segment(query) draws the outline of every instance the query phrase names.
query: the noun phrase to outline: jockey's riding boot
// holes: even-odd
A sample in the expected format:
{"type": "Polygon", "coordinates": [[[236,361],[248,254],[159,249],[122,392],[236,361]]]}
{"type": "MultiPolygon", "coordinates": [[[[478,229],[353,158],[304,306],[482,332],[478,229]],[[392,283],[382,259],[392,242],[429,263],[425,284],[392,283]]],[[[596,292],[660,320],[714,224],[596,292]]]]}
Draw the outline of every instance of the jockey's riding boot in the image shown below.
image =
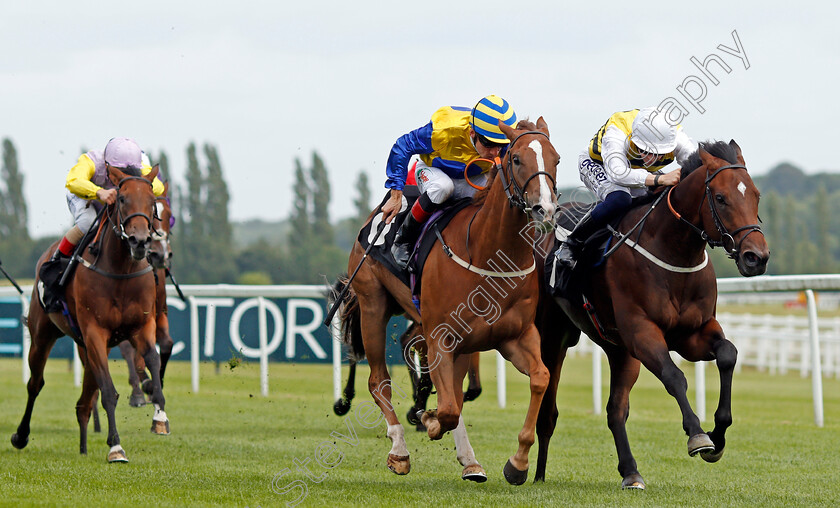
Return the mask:
{"type": "Polygon", "coordinates": [[[405,270],[415,243],[423,226],[422,222],[417,221],[410,212],[398,231],[391,249],[391,252],[396,264],[400,269],[405,270]]]}
{"type": "Polygon", "coordinates": [[[573,230],[563,242],[560,248],[555,255],[558,263],[572,269],[575,267],[579,255],[584,243],[599,226],[592,218],[591,213],[587,213],[577,224],[573,230]]]}

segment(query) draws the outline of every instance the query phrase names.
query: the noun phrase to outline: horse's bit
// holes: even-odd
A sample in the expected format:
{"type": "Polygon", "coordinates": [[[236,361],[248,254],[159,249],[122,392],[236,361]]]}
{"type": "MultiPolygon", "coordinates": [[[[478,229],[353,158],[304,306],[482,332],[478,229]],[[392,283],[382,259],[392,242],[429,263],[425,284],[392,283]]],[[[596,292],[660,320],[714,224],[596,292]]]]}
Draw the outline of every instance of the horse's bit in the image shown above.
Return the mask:
{"type": "MultiPolygon", "coordinates": [[[[748,225],[740,227],[731,232],[729,232],[723,223],[715,206],[711,190],[709,184],[718,174],[727,169],[742,169],[747,170],[746,166],[739,164],[731,164],[717,169],[714,173],[706,178],[705,183],[705,196],[709,204],[715,226],[721,238],[720,240],[712,240],[706,232],[685,219],[673,209],[670,203],[670,195],[674,187],[671,187],[668,192],[668,201],[669,207],[676,217],[687,224],[700,235],[700,237],[712,247],[722,247],[730,258],[736,259],[740,252],[741,246],[748,235],[754,232],[758,232],[764,235],[759,224],[748,225]],[[747,229],[747,231],[736,245],[734,236],[747,229]]],[[[700,213],[700,209],[698,209],[698,216],[700,213]]],[[[700,206],[702,209],[702,201],[700,206]]]]}

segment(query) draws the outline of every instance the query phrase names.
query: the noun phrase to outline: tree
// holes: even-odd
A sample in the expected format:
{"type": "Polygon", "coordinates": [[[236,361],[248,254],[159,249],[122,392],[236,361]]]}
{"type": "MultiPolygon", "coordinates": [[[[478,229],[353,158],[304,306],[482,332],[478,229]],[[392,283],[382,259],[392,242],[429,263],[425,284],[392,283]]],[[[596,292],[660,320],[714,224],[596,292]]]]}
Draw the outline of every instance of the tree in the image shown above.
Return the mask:
{"type": "Polygon", "coordinates": [[[28,217],[27,206],[23,191],[23,182],[24,178],[18,168],[17,153],[13,142],[7,138],[3,138],[2,186],[0,184],[0,257],[4,264],[4,269],[11,274],[18,277],[31,273],[34,265],[29,254],[33,243],[28,230],[28,217]]]}
{"type": "Polygon", "coordinates": [[[317,242],[323,245],[329,245],[333,243],[333,229],[329,219],[329,205],[331,197],[329,179],[328,181],[327,171],[323,161],[317,153],[313,151],[312,166],[310,171],[311,185],[310,189],[312,205],[312,218],[313,216],[312,228],[313,234],[317,242]]]}
{"type": "Polygon", "coordinates": [[[817,192],[815,199],[815,207],[816,243],[818,254],[815,271],[819,273],[831,273],[835,265],[832,255],[830,245],[830,226],[831,218],[828,201],[828,193],[824,187],[820,187],[817,192]]]}
{"type": "Polygon", "coordinates": [[[205,280],[228,283],[235,282],[236,270],[232,245],[232,230],[229,220],[228,207],[230,197],[226,183],[223,177],[221,164],[216,147],[205,143],[204,150],[207,161],[207,175],[204,181],[205,197],[204,208],[206,212],[205,221],[205,231],[208,248],[206,269],[209,270],[202,274],[205,280]]]}
{"type": "Polygon", "coordinates": [[[357,196],[353,201],[356,208],[356,220],[360,229],[372,211],[370,203],[371,192],[369,187],[367,174],[364,171],[360,172],[355,185],[357,196]]]}

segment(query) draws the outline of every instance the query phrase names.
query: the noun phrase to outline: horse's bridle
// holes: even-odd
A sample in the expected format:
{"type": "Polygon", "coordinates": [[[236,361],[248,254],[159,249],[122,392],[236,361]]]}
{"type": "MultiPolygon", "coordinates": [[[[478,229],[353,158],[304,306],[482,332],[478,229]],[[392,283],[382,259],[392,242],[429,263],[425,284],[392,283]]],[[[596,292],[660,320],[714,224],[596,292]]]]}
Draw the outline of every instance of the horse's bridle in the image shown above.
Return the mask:
{"type": "Polygon", "coordinates": [[[544,136],[549,139],[548,135],[540,131],[526,131],[515,137],[508,147],[507,153],[508,161],[507,167],[511,173],[509,179],[506,174],[506,169],[497,157],[497,164],[505,193],[509,201],[510,207],[515,207],[526,213],[531,211],[527,204],[527,194],[524,190],[527,186],[530,180],[540,175],[545,175],[551,182],[553,188],[557,187],[554,179],[547,171],[537,171],[529,177],[521,187],[516,180],[512,170],[512,150],[516,142],[523,136],[531,134],[544,136]],[[513,186],[513,193],[511,193],[511,186],[513,186]]]}
{"type": "MultiPolygon", "coordinates": [[[[146,219],[151,232],[156,233],[152,220],[149,216],[141,212],[131,214],[123,218],[122,215],[121,207],[116,206],[117,216],[116,218],[118,222],[117,224],[110,220],[111,215],[109,213],[109,221],[111,221],[112,227],[119,238],[123,240],[128,240],[129,236],[125,231],[125,224],[131,219],[138,216],[146,219]]],[[[136,176],[127,176],[119,181],[117,188],[117,206],[119,198],[121,186],[126,182],[132,180],[140,180],[146,183],[151,187],[153,187],[153,183],[144,177],[136,176]]],[[[153,213],[155,218],[157,218],[156,206],[153,213]]]]}
{"type": "MultiPolygon", "coordinates": [[[[731,164],[719,168],[705,180],[705,197],[708,202],[716,229],[720,235],[721,240],[712,240],[704,230],[699,228],[689,221],[684,218],[675,210],[671,204],[671,193],[675,187],[669,188],[667,199],[670,210],[677,218],[691,227],[711,248],[722,247],[729,257],[736,260],[741,251],[741,245],[748,235],[754,232],[758,232],[764,235],[759,224],[748,225],[740,227],[731,232],[729,232],[723,223],[716,208],[709,184],[718,174],[725,170],[732,169],[743,169],[747,172],[747,168],[741,164],[731,164]],[[734,236],[745,230],[747,231],[736,244],[734,236]]],[[[701,214],[702,202],[698,211],[698,216],[701,214]]]]}

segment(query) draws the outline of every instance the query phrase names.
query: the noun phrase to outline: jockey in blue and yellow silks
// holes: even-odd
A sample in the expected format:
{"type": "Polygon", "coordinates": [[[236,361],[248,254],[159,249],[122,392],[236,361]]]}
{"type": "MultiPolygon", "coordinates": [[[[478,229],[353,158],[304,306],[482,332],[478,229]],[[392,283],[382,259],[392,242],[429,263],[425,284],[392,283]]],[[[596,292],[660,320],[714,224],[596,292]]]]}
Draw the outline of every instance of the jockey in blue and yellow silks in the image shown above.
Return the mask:
{"type": "Polygon", "coordinates": [[[644,195],[649,187],[676,185],[680,179],[680,170],[663,173],[662,169],[675,160],[681,165],[687,157],[697,149],[697,145],[684,133],[680,125],[671,125],[665,114],[652,107],[614,113],[599,130],[579,157],[579,171],[581,180],[596,196],[597,204],[575,227],[556,254],[558,262],[573,268],[584,241],[592,234],[626,212],[631,206],[633,197],[644,195]]]}
{"type": "MultiPolygon", "coordinates": [[[[61,256],[70,257],[74,251],[76,246],[90,228],[96,217],[96,212],[90,204],[94,199],[107,205],[115,203],[117,196],[117,189],[108,176],[108,166],[125,171],[136,170],[144,175],[149,173],[152,169],[148,159],[133,139],[116,137],[110,140],[104,150],[92,150],[81,155],[74,166],[70,170],[66,179],[66,197],[69,208],[74,218],[74,225],[64,236],[52,258],[56,259],[61,256]]],[[[164,184],[156,177],[152,185],[156,197],[164,193],[164,184]]]]}
{"type": "MultiPolygon", "coordinates": [[[[419,156],[416,168],[416,178],[421,194],[396,236],[392,252],[398,266],[405,268],[414,242],[419,234],[423,224],[441,204],[451,197],[471,197],[476,191],[464,178],[464,172],[468,163],[477,158],[494,159],[505,150],[509,142],[498,126],[500,121],[514,128],[517,119],[513,108],[503,99],[492,94],[480,100],[474,108],[448,106],[438,109],[433,115],[429,123],[400,137],[393,146],[386,167],[387,180],[385,186],[391,190],[389,199],[382,208],[383,218],[388,224],[402,208],[402,190],[405,184],[409,161],[414,154],[419,156]]],[[[479,166],[470,167],[468,175],[474,184],[483,185],[485,178],[479,166]]]]}

